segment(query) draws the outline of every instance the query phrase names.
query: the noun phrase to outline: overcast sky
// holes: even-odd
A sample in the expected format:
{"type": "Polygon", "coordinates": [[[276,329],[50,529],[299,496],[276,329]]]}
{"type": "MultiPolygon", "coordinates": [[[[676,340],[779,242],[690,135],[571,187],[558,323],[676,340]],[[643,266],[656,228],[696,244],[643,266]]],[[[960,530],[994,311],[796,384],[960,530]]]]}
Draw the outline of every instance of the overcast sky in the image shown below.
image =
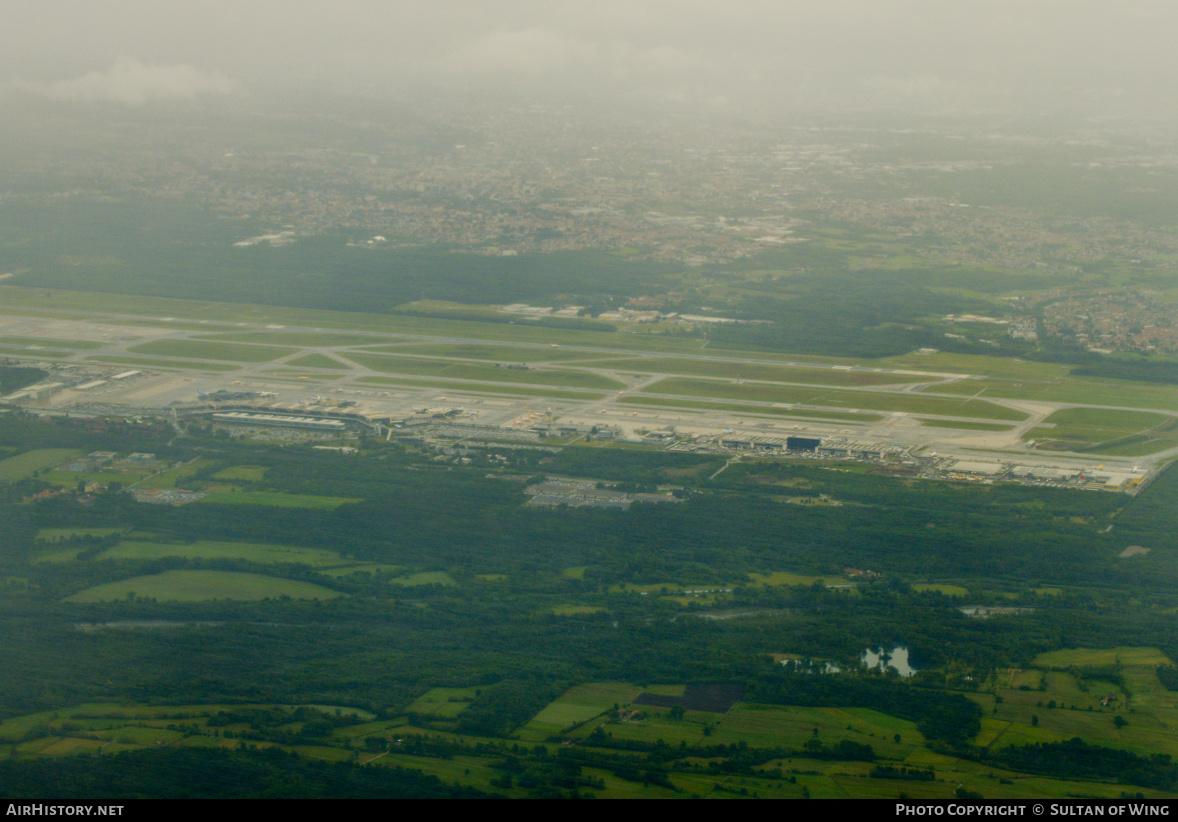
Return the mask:
{"type": "Polygon", "coordinates": [[[925,110],[1044,106],[1172,115],[1178,112],[1178,0],[554,0],[67,0],[1,0],[0,5],[0,88],[50,96],[63,102],[100,99],[133,106],[160,99],[237,94],[259,95],[277,87],[398,93],[426,86],[569,94],[570,100],[587,91],[608,97],[676,101],[706,108],[830,104],[854,106],[903,104],[925,110]]]}

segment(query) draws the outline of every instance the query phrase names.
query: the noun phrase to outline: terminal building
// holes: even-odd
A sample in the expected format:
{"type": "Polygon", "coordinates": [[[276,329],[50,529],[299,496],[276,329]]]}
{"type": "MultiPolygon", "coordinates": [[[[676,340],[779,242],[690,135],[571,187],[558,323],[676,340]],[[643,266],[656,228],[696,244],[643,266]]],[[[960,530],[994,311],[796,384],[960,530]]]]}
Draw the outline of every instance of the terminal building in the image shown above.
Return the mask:
{"type": "Polygon", "coordinates": [[[217,422],[271,427],[281,427],[332,433],[345,433],[348,427],[343,420],[284,415],[252,413],[246,412],[219,412],[211,415],[211,419],[217,422]]]}

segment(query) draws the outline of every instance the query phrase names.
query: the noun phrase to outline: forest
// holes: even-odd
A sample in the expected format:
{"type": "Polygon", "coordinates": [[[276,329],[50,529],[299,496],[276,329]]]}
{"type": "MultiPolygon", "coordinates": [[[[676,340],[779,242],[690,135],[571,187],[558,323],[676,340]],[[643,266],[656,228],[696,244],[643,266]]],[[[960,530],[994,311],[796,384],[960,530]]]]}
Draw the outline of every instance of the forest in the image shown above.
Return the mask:
{"type": "MultiPolygon", "coordinates": [[[[230,440],[194,425],[185,436],[146,420],[102,426],[9,413],[0,416],[0,446],[9,460],[38,450],[151,451],[167,465],[193,465],[184,487],[260,492],[292,499],[353,499],[334,508],[200,502],[177,507],[140,504],[113,483],[104,491],[82,492],[44,472],[3,482],[0,623],[8,639],[0,653],[0,719],[39,715],[85,704],[239,706],[247,715],[212,711],[193,739],[232,730],[236,745],[279,746],[307,773],[306,790],[334,796],[340,779],[374,795],[429,795],[466,789],[511,795],[608,790],[597,784],[675,785],[687,754],[710,761],[712,771],[799,789],[777,763],[797,757],[883,768],[874,779],[896,781],[901,762],[876,739],[814,737],[808,745],[758,738],[730,751],[706,735],[684,750],[578,722],[530,738],[552,743],[572,734],[585,775],[553,768],[556,748],[534,744],[481,780],[391,776],[384,784],[303,762],[309,743],[334,744],[349,723],[329,715],[256,713],[258,705],[345,705],[430,746],[429,730],[449,732],[450,756],[475,756],[470,746],[517,739],[574,691],[596,682],[727,683],[744,695],[738,712],[869,709],[904,723],[931,751],[1040,774],[1049,749],[978,747],[983,718],[1001,707],[1000,671],[1031,666],[1046,655],[1089,648],[1153,648],[1170,660],[1178,658],[1172,623],[1175,540],[1169,516],[1178,497],[1178,474],[1166,472],[1138,497],[1008,485],[982,487],[848,472],[836,464],[749,460],[715,476],[715,457],[592,445],[537,452],[490,444],[470,451],[469,465],[440,461],[427,447],[365,440],[358,455],[230,440]],[[527,507],[523,487],[542,473],[674,489],[684,503],[615,509],[527,507]],[[916,675],[888,678],[859,668],[862,650],[905,646],[916,675]],[[273,595],[180,595],[179,581],[245,580],[264,579],[273,595]],[[843,674],[792,673],[773,661],[781,656],[831,661],[843,674]],[[437,690],[463,694],[446,715],[415,705],[437,690]],[[825,496],[838,506],[785,504],[781,487],[794,498],[825,496]],[[978,620],[964,606],[1003,608],[1009,616],[978,620]],[[1152,547],[1147,555],[1119,558],[1128,542],[1152,547]],[[836,583],[855,568],[871,570],[855,584],[836,583]],[[321,595],[288,594],[291,585],[312,585],[321,595]]],[[[152,752],[129,750],[80,767],[77,791],[114,796],[152,752]],[[100,763],[126,757],[126,770],[100,763]]],[[[1168,766],[1144,750],[1120,766],[1121,782],[1162,791],[1174,786],[1168,766]]],[[[13,784],[35,784],[45,760],[16,754],[63,733],[50,722],[41,735],[9,738],[13,784]]],[[[277,753],[236,748],[194,767],[266,774],[277,753]]],[[[642,712],[711,733],[706,705],[654,699],[642,712]]],[[[1073,671],[1079,682],[1134,682],[1115,665],[1073,671]]],[[[389,745],[382,730],[354,750],[380,753],[389,745]]],[[[1085,781],[1092,769],[1061,765],[1049,773],[1085,781]]]]}

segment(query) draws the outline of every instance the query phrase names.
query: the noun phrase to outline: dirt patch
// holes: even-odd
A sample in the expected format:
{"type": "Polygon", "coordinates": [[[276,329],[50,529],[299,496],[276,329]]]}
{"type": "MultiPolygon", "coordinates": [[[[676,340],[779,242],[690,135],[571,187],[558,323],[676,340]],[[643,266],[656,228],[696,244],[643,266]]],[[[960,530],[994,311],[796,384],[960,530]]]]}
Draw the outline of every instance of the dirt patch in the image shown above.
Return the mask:
{"type": "Polygon", "coordinates": [[[671,708],[677,705],[685,709],[726,714],[735,704],[743,699],[745,690],[743,686],[724,684],[687,684],[683,696],[676,696],[642,693],[635,699],[632,704],[671,708]]]}

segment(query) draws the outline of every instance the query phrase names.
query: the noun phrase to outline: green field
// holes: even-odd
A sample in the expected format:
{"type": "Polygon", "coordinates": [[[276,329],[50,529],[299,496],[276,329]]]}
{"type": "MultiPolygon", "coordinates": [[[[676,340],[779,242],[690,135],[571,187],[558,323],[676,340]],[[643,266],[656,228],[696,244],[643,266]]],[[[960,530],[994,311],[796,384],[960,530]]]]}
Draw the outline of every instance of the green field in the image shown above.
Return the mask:
{"type": "Polygon", "coordinates": [[[112,534],[124,532],[124,528],[102,527],[63,527],[59,528],[45,528],[37,530],[37,540],[50,542],[61,539],[66,539],[77,536],[108,536],[112,534]]]}
{"type": "Polygon", "coordinates": [[[308,495],[291,494],[273,491],[216,491],[197,501],[198,503],[252,506],[261,506],[324,509],[336,508],[342,505],[362,501],[358,499],[308,495]]]}
{"type": "Polygon", "coordinates": [[[774,572],[769,574],[753,573],[748,574],[752,585],[757,587],[768,586],[810,586],[817,582],[821,582],[826,585],[850,585],[850,581],[844,578],[835,576],[829,577],[821,577],[801,575],[785,572],[774,572]]]}
{"type": "Polygon", "coordinates": [[[816,389],[760,383],[738,383],[676,377],[664,379],[644,389],[643,393],[683,395],[694,398],[699,397],[766,402],[801,403],[813,406],[829,406],[840,408],[917,413],[956,417],[971,417],[1000,420],[1023,420],[1027,415],[1022,412],[977,399],[953,400],[917,394],[873,391],[855,391],[840,389],[816,389]]]}
{"type": "Polygon", "coordinates": [[[298,349],[213,342],[202,340],[158,340],[135,346],[128,350],[141,354],[148,354],[166,357],[179,357],[206,360],[215,360],[242,363],[269,362],[291,354],[297,353],[298,349]]]}
{"type": "Polygon", "coordinates": [[[541,362],[586,359],[600,354],[596,352],[541,345],[531,346],[513,346],[472,343],[447,344],[443,343],[406,343],[375,350],[390,353],[412,355],[424,355],[465,360],[476,360],[506,363],[541,362]]]}
{"type": "Polygon", "coordinates": [[[170,369],[204,371],[225,372],[238,370],[238,366],[221,363],[186,360],[154,359],[143,357],[113,356],[88,357],[87,362],[102,364],[133,365],[151,369],[170,369]]]}
{"type": "Polygon", "coordinates": [[[231,480],[236,480],[259,481],[263,479],[268,469],[264,467],[252,466],[231,466],[220,471],[213,475],[214,479],[231,480]]]}
{"type": "Polygon", "coordinates": [[[296,348],[345,347],[366,346],[389,343],[397,338],[389,335],[366,335],[339,333],[331,331],[309,332],[276,330],[251,332],[209,334],[205,339],[213,341],[282,346],[288,346],[296,348]]]}
{"type": "Polygon", "coordinates": [[[386,355],[356,354],[349,352],[347,358],[369,369],[387,373],[414,375],[427,375],[460,380],[479,380],[492,383],[525,384],[604,390],[624,388],[623,384],[609,378],[584,371],[561,369],[531,369],[527,370],[504,368],[487,365],[474,365],[439,359],[400,357],[386,355]]]}
{"type": "Polygon", "coordinates": [[[1065,377],[1048,381],[1039,381],[1008,379],[989,379],[967,380],[930,386],[924,391],[935,394],[976,395],[1080,405],[1113,406],[1178,412],[1178,386],[1139,382],[1065,377]]]}
{"type": "Polygon", "coordinates": [[[31,477],[39,472],[61,465],[81,456],[82,452],[74,449],[38,449],[0,461],[0,480],[9,481],[17,481],[31,477]]]}
{"type": "Polygon", "coordinates": [[[587,366],[628,370],[649,374],[668,374],[756,381],[852,387],[881,385],[914,382],[921,378],[915,376],[833,368],[811,368],[743,362],[730,362],[712,359],[664,358],[635,358],[624,360],[596,360],[583,363],[587,366]]]}
{"type": "Polygon", "coordinates": [[[404,386],[416,388],[424,387],[457,392],[492,395],[519,396],[592,401],[604,399],[606,395],[584,392],[564,391],[540,388],[530,388],[507,385],[491,385],[484,383],[474,383],[445,380],[430,381],[407,378],[402,379],[385,377],[363,377],[356,379],[357,383],[391,386],[404,386]]]}
{"type": "Polygon", "coordinates": [[[291,360],[287,361],[287,365],[294,367],[309,368],[324,368],[340,370],[350,370],[349,366],[333,358],[323,354],[317,353],[313,353],[291,360]]]}
{"type": "Polygon", "coordinates": [[[950,428],[968,430],[995,431],[1007,431],[1012,430],[1012,426],[992,423],[952,420],[941,420],[929,418],[918,417],[919,422],[926,426],[940,428],[950,428]]]}
{"type": "Polygon", "coordinates": [[[49,338],[16,337],[10,336],[0,336],[0,345],[15,345],[20,346],[37,345],[58,348],[84,350],[101,348],[104,344],[99,342],[49,338]]]}
{"type": "Polygon", "coordinates": [[[452,586],[456,584],[453,578],[447,572],[441,571],[439,572],[423,572],[392,578],[390,582],[398,585],[409,586],[431,585],[452,586]]]}
{"type": "Polygon", "coordinates": [[[1107,453],[1120,445],[1152,446],[1154,452],[1178,441],[1178,417],[1160,413],[1097,408],[1069,408],[1056,411],[1044,420],[1045,425],[1030,430],[1023,438],[1040,442],[1055,443],[1072,448],[1080,447],[1098,453],[1107,453]]]}
{"type": "Polygon", "coordinates": [[[405,710],[407,713],[449,719],[455,718],[466,708],[476,695],[477,688],[470,687],[466,688],[433,688],[408,706],[405,710]]]}
{"type": "Polygon", "coordinates": [[[643,689],[628,683],[614,682],[599,682],[577,686],[567,691],[541,711],[520,730],[520,738],[532,741],[541,741],[552,735],[560,733],[565,728],[583,723],[610,710],[614,704],[626,705],[641,693],[643,689]]]}
{"type": "Polygon", "coordinates": [[[287,596],[293,599],[328,599],[340,596],[339,592],[306,582],[246,573],[215,571],[191,571],[175,570],[153,575],[142,576],[93,587],[69,597],[65,601],[81,603],[141,598],[168,601],[192,602],[210,600],[254,600],[287,596]]]}
{"type": "Polygon", "coordinates": [[[678,399],[627,396],[618,400],[619,404],[664,408],[678,408],[723,411],[732,413],[753,414],[811,419],[835,420],[842,422],[871,422],[883,419],[880,415],[866,413],[788,408],[775,407],[771,405],[753,405],[730,403],[699,401],[686,398],[678,399]]]}

